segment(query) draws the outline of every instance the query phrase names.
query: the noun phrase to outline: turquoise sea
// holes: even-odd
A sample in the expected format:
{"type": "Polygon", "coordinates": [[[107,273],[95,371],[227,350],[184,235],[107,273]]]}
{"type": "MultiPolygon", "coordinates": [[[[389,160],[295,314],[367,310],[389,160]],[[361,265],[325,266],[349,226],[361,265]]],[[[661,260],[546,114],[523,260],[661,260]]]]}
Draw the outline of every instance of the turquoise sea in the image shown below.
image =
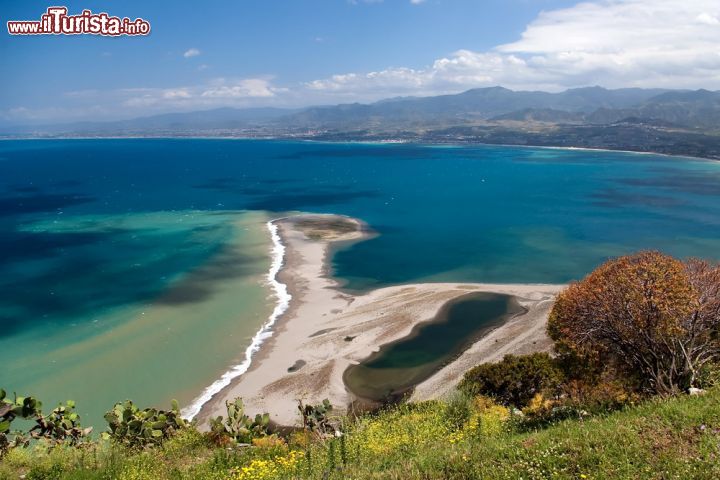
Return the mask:
{"type": "Polygon", "coordinates": [[[175,397],[186,405],[228,368],[241,362],[251,338],[273,309],[274,301],[264,281],[270,265],[270,237],[264,222],[287,211],[331,212],[355,216],[367,222],[380,235],[337,251],[333,258],[334,272],[350,290],[364,290],[392,284],[423,281],[531,282],[560,283],[581,277],[606,258],[650,247],[679,256],[720,258],[720,162],[613,152],[487,146],[460,147],[409,145],[339,144],[271,141],[182,139],[0,141],[0,385],[9,391],[40,396],[48,405],[73,397],[89,423],[102,426],[101,415],[114,401],[131,398],[142,404],[163,404],[175,397]]]}

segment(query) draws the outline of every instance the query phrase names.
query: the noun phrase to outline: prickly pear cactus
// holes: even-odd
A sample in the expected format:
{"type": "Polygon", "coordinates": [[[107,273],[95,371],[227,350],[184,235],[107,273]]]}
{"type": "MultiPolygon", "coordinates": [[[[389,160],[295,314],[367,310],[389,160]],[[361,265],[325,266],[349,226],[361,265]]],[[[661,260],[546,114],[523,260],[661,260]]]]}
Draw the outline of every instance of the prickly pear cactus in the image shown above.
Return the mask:
{"type": "Polygon", "coordinates": [[[166,411],[149,408],[141,410],[129,400],[117,404],[104,415],[109,427],[108,431],[102,433],[104,437],[133,448],[143,448],[149,446],[161,444],[164,440],[172,436],[179,430],[186,427],[187,423],[181,418],[178,403],[173,400],[171,410],[166,411]]]}
{"type": "Polygon", "coordinates": [[[268,435],[268,430],[270,418],[268,413],[261,414],[257,414],[253,421],[249,416],[245,414],[242,398],[238,398],[232,402],[226,401],[227,415],[227,419],[223,421],[223,417],[219,416],[210,422],[212,432],[218,437],[229,437],[239,443],[246,444],[250,444],[254,438],[258,438],[268,435]]]}
{"type": "Polygon", "coordinates": [[[61,443],[66,442],[72,445],[76,445],[82,442],[83,438],[89,435],[92,430],[92,427],[84,429],[81,427],[79,414],[75,413],[75,402],[69,399],[64,405],[60,404],[47,416],[38,415],[36,419],[36,424],[29,432],[31,437],[35,439],[44,438],[56,443],[61,443]]]}
{"type": "Polygon", "coordinates": [[[67,443],[73,445],[79,445],[93,428],[82,429],[80,423],[80,417],[75,411],[75,403],[71,400],[59,405],[49,415],[44,416],[41,409],[42,403],[33,397],[23,397],[15,395],[13,400],[8,399],[5,390],[0,389],[0,458],[12,448],[28,446],[31,440],[42,440],[55,444],[67,443]],[[34,421],[34,426],[27,431],[11,430],[12,422],[17,418],[34,421]]]}
{"type": "Polygon", "coordinates": [[[304,404],[299,400],[298,408],[301,415],[304,428],[305,428],[311,431],[322,433],[335,433],[336,430],[330,421],[329,415],[333,408],[328,399],[324,399],[321,404],[314,405],[308,404],[304,404]]]}

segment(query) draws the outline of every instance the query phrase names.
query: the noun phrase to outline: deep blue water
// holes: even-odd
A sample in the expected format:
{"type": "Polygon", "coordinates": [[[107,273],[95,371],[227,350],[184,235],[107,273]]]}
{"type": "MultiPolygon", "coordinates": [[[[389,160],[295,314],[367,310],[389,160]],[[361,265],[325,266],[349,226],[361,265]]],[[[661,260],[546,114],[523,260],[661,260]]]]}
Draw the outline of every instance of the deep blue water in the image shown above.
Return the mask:
{"type": "Polygon", "coordinates": [[[653,247],[679,256],[718,257],[720,238],[720,163],[649,155],[486,146],[456,148],[427,146],[299,143],[275,141],[126,139],[120,140],[0,141],[0,339],[46,323],[58,325],[92,317],[93,312],[157,296],[171,278],[202,263],[223,245],[223,225],[181,229],[157,228],[149,234],[128,228],[86,230],[34,228],[38,221],[53,222],[84,215],[113,215],[163,211],[256,209],[280,212],[290,210],[343,213],[363,219],[381,235],[338,252],[334,258],[335,272],[354,290],[419,280],[558,283],[580,278],[607,257],[653,247]],[[207,230],[198,242],[197,228],[207,230]]]}

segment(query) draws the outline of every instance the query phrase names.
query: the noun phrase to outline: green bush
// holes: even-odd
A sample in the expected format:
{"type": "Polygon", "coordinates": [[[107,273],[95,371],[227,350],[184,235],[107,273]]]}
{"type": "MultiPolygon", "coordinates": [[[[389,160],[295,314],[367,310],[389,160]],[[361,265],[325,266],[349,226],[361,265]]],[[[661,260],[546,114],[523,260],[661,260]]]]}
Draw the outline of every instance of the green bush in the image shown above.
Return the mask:
{"type": "Polygon", "coordinates": [[[268,435],[268,429],[270,418],[268,413],[258,414],[255,416],[254,420],[245,414],[242,398],[238,398],[233,402],[226,401],[227,419],[223,420],[222,415],[210,420],[211,438],[215,444],[224,444],[223,439],[230,439],[242,444],[250,444],[253,439],[263,437],[268,435]]]}
{"type": "Polygon", "coordinates": [[[16,418],[27,419],[38,418],[42,418],[41,407],[41,402],[32,397],[18,397],[16,394],[13,400],[8,399],[5,389],[0,389],[0,459],[11,449],[20,446],[27,446],[28,439],[24,432],[11,430],[13,422],[16,418]]]}
{"type": "Polygon", "coordinates": [[[142,448],[153,445],[158,445],[175,434],[179,430],[186,427],[187,423],[181,418],[177,402],[173,400],[171,410],[166,411],[149,408],[141,410],[128,400],[122,403],[117,403],[114,408],[105,414],[105,418],[109,425],[109,430],[103,433],[103,437],[131,448],[142,448]]]}
{"type": "Polygon", "coordinates": [[[66,443],[72,445],[80,445],[92,431],[92,427],[83,429],[80,423],[80,416],[75,411],[75,401],[69,400],[64,404],[60,404],[47,415],[42,415],[42,403],[33,397],[19,397],[15,395],[13,400],[8,399],[5,390],[0,389],[0,458],[6,455],[10,449],[18,447],[27,447],[31,440],[43,440],[56,445],[66,443]],[[33,421],[34,425],[28,431],[11,430],[12,424],[16,418],[33,421]]]}
{"type": "Polygon", "coordinates": [[[704,365],[698,372],[695,386],[699,388],[706,389],[720,386],[720,363],[711,362],[704,365]]]}
{"type": "Polygon", "coordinates": [[[534,353],[534,354],[518,356],[512,355],[506,355],[499,363],[486,363],[475,367],[467,372],[459,385],[460,390],[471,395],[483,395],[491,397],[503,405],[519,408],[525,407],[535,395],[547,390],[555,393],[564,379],[562,372],[551,357],[546,353],[534,353]]]}
{"type": "Polygon", "coordinates": [[[447,398],[443,414],[444,420],[454,429],[459,429],[469,420],[473,412],[473,397],[470,396],[463,392],[457,391],[447,398]]]}
{"type": "Polygon", "coordinates": [[[302,424],[305,429],[322,434],[333,433],[337,430],[330,420],[330,412],[334,409],[328,399],[324,399],[321,404],[314,405],[310,404],[305,404],[300,400],[298,403],[298,408],[302,420],[302,424]]]}

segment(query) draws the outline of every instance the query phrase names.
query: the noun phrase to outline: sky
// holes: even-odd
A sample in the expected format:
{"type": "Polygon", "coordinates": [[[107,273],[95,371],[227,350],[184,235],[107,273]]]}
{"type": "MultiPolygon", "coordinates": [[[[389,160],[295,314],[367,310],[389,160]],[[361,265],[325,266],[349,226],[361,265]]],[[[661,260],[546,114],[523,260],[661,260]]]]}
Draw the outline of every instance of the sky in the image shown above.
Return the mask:
{"type": "Polygon", "coordinates": [[[286,107],[374,101],[389,97],[437,95],[497,85],[517,90],[559,91],[582,86],[720,89],[720,0],[593,0],[582,2],[563,0],[270,0],[140,1],[136,0],[44,2],[32,0],[0,0],[3,29],[0,39],[0,123],[11,125],[121,119],[171,112],[199,110],[221,107],[286,107]],[[10,20],[38,20],[49,5],[66,5],[71,15],[86,9],[132,19],[141,17],[151,23],[151,35],[135,37],[69,36],[9,36],[5,23],[10,20]]]}

